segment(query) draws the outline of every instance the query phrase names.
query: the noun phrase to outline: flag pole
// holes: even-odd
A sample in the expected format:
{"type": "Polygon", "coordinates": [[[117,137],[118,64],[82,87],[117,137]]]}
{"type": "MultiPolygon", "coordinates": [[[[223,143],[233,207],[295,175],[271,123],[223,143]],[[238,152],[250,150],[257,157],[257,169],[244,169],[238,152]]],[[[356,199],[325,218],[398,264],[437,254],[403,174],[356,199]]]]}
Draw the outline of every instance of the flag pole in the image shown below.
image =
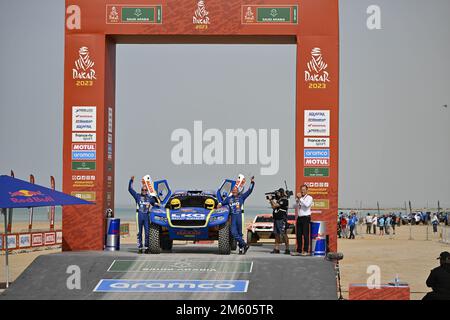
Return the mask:
{"type": "MultiPolygon", "coordinates": [[[[51,206],[49,209],[49,214],[50,226],[50,230],[52,231],[54,230],[55,216],[55,206],[51,206]]],[[[51,189],[54,190],[55,190],[55,180],[53,176],[50,177],[51,185],[51,189]]]]}
{"type": "Polygon", "coordinates": [[[8,250],[8,236],[7,238],[8,232],[8,228],[7,219],[8,221],[7,213],[7,209],[3,208],[2,211],[2,212],[4,215],[5,236],[4,240],[5,254],[5,270],[6,284],[6,288],[10,287],[9,286],[9,269],[8,250]]]}

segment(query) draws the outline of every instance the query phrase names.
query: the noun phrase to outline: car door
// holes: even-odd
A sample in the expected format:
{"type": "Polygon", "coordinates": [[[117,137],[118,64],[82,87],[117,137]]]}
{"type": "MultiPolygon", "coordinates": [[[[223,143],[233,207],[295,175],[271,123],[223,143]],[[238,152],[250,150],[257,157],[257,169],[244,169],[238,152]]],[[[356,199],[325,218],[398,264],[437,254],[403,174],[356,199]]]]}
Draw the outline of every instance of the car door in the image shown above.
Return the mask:
{"type": "Polygon", "coordinates": [[[235,180],[225,179],[217,191],[216,195],[219,202],[223,202],[225,199],[230,193],[233,187],[235,186],[236,182],[235,180]]]}
{"type": "Polygon", "coordinates": [[[154,182],[154,187],[156,191],[160,201],[162,205],[165,205],[168,201],[170,197],[172,194],[172,192],[168,184],[167,180],[159,180],[154,182]]]}

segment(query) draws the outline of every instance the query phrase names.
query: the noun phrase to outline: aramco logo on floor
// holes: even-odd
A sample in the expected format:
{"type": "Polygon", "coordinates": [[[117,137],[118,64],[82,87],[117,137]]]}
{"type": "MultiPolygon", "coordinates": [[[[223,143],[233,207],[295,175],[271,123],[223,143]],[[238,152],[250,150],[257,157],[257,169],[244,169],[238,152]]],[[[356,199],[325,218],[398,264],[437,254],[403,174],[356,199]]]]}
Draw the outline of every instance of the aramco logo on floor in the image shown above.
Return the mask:
{"type": "Polygon", "coordinates": [[[143,293],[174,292],[223,292],[228,293],[237,292],[243,293],[247,292],[249,281],[247,280],[137,280],[115,279],[101,279],[93,291],[96,292],[106,292],[110,293],[114,292],[127,293],[143,293]]]}

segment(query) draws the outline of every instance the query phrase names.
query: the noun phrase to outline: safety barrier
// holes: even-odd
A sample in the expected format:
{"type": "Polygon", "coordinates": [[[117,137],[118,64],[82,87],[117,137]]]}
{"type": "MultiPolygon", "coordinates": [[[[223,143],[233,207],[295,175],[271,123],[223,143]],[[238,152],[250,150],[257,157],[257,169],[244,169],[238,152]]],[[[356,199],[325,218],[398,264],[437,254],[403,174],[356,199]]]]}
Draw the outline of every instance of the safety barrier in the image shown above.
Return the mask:
{"type": "MultiPolygon", "coordinates": [[[[62,230],[57,230],[55,231],[44,231],[34,232],[12,233],[7,235],[8,246],[8,250],[11,251],[25,250],[37,248],[42,247],[62,245],[62,230]]],[[[5,234],[0,234],[0,247],[1,251],[5,251],[5,234]]]]}
{"type": "MultiPolygon", "coordinates": [[[[394,240],[404,240],[427,241],[438,241],[444,243],[450,244],[450,226],[445,226],[442,222],[438,227],[436,232],[434,232],[432,224],[424,225],[423,224],[417,225],[409,225],[409,224],[397,226],[395,228],[395,235],[392,226],[388,229],[388,234],[385,229],[383,238],[394,240]]],[[[373,233],[373,228],[371,228],[371,234],[366,233],[366,224],[358,224],[355,230],[355,235],[357,239],[363,239],[368,238],[373,239],[375,236],[373,233]]],[[[350,232],[347,227],[346,232],[342,232],[342,236],[348,237],[350,232]]],[[[376,236],[380,236],[380,230],[378,226],[376,229],[376,236]]]]}

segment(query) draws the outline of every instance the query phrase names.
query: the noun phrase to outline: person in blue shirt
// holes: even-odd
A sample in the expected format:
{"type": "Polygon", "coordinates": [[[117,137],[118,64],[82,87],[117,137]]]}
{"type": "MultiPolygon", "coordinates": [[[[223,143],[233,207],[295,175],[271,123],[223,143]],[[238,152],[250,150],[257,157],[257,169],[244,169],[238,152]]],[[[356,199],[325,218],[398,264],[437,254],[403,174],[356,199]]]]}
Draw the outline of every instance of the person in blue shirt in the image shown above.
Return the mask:
{"type": "Polygon", "coordinates": [[[149,214],[151,207],[155,205],[157,201],[156,197],[149,195],[147,187],[144,184],[141,189],[141,193],[139,195],[133,188],[134,176],[130,178],[128,190],[133,197],[136,203],[136,209],[137,213],[136,216],[138,232],[137,235],[137,239],[138,253],[143,254],[142,231],[143,228],[145,232],[145,244],[144,242],[145,249],[145,253],[149,253],[149,226],[150,222],[149,218],[149,214]]]}
{"type": "Polygon", "coordinates": [[[352,213],[351,217],[349,219],[348,225],[350,229],[350,232],[349,239],[355,239],[355,237],[354,230],[357,222],[357,218],[355,213],[352,213]]]}
{"type": "Polygon", "coordinates": [[[378,224],[380,232],[379,235],[384,235],[385,218],[383,215],[378,219],[378,224]]]}
{"type": "Polygon", "coordinates": [[[254,186],[254,177],[252,177],[250,186],[247,191],[243,192],[244,193],[239,192],[238,188],[234,187],[231,194],[221,203],[219,203],[218,208],[224,205],[228,205],[230,209],[231,219],[231,233],[238,243],[240,249],[239,252],[240,254],[244,254],[249,250],[249,245],[244,241],[242,231],[242,208],[247,197],[252,193],[254,186]]]}
{"type": "Polygon", "coordinates": [[[386,216],[385,217],[384,230],[386,235],[390,235],[390,229],[392,225],[392,219],[390,215],[388,215],[386,216]]]}

